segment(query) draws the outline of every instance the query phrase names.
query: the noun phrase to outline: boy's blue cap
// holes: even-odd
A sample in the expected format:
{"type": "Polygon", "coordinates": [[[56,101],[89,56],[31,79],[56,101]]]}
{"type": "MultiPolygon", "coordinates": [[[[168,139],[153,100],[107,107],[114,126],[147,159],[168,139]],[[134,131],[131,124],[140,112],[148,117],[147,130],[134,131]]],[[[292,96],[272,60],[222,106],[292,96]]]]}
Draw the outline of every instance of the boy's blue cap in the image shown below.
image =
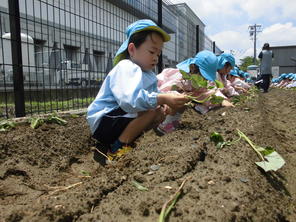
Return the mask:
{"type": "Polygon", "coordinates": [[[288,77],[290,80],[294,79],[294,74],[292,73],[290,73],[288,77]]]}
{"type": "Polygon", "coordinates": [[[134,33],[142,31],[151,30],[159,33],[163,36],[164,42],[166,42],[170,40],[170,36],[164,30],[159,27],[151,20],[147,19],[142,19],[144,20],[139,20],[129,25],[126,30],[127,39],[124,41],[116,53],[113,63],[115,65],[120,61],[126,58],[125,52],[127,49],[130,38],[134,33]]]}
{"type": "Polygon", "coordinates": [[[238,73],[240,77],[244,77],[244,71],[240,70],[239,69],[238,73]]]}
{"type": "Polygon", "coordinates": [[[251,77],[250,76],[250,74],[248,72],[244,72],[244,74],[245,78],[251,77]]]}
{"type": "Polygon", "coordinates": [[[218,63],[217,70],[219,70],[223,68],[226,62],[229,62],[233,68],[234,66],[235,68],[235,58],[230,54],[226,53],[222,53],[222,54],[218,56],[218,63]]]}
{"type": "Polygon", "coordinates": [[[239,77],[239,76],[236,70],[232,69],[231,69],[229,73],[230,75],[234,76],[239,77]]]}
{"type": "Polygon", "coordinates": [[[216,78],[217,63],[218,64],[217,56],[213,53],[209,51],[205,50],[196,54],[194,58],[190,58],[176,65],[176,67],[180,70],[182,70],[189,74],[190,70],[190,67],[189,69],[190,64],[194,64],[199,67],[201,74],[204,78],[213,82],[216,78]]]}

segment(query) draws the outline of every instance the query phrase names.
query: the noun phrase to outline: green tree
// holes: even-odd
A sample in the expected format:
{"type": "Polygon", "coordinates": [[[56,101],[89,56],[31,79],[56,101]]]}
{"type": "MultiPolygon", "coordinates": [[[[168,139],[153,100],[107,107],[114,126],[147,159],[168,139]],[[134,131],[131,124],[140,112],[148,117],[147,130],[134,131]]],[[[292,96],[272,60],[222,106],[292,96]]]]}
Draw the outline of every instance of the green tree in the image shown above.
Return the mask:
{"type": "MultiPolygon", "coordinates": [[[[247,71],[247,67],[250,65],[254,65],[253,63],[253,57],[249,56],[246,57],[242,58],[244,59],[240,59],[241,63],[241,65],[239,67],[240,69],[246,72],[247,71]]],[[[260,60],[256,59],[256,63],[255,65],[259,65],[259,61],[260,60]]]]}

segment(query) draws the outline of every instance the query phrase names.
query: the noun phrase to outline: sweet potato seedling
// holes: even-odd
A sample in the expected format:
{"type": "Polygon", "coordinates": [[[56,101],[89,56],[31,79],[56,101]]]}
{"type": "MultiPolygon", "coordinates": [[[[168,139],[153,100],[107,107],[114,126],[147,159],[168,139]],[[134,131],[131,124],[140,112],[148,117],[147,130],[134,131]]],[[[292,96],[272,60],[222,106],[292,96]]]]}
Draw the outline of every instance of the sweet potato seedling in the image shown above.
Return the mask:
{"type": "Polygon", "coordinates": [[[266,148],[255,145],[245,134],[238,129],[237,130],[240,137],[247,141],[247,142],[253,149],[255,151],[262,161],[260,162],[255,162],[255,164],[261,168],[266,172],[271,171],[276,171],[282,167],[285,163],[285,160],[271,147],[266,147],[266,148]]]}

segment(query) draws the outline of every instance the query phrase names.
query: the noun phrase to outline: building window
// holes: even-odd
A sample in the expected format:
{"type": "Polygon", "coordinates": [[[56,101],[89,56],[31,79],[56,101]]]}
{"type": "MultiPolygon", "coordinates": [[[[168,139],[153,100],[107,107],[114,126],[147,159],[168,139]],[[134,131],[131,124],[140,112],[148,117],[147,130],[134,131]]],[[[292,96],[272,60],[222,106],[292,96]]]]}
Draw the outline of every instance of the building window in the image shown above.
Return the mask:
{"type": "Polygon", "coordinates": [[[104,58],[105,53],[106,52],[102,51],[93,50],[94,64],[94,71],[103,72],[105,72],[105,56],[104,58]]]}
{"type": "Polygon", "coordinates": [[[46,41],[44,40],[34,39],[34,48],[35,58],[35,62],[37,69],[48,68],[49,64],[48,53],[45,49],[45,45],[46,41]]]}
{"type": "Polygon", "coordinates": [[[79,55],[79,49],[81,48],[74,46],[68,45],[64,45],[65,53],[65,59],[64,63],[67,63],[67,68],[80,68],[79,55]]]}

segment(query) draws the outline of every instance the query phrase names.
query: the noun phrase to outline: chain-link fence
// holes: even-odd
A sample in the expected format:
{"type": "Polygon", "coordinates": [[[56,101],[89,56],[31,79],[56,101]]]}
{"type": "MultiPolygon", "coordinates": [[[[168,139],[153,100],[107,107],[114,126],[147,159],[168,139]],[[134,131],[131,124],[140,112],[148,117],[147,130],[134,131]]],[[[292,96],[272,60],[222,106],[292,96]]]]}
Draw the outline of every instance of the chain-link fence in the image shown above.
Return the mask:
{"type": "Polygon", "coordinates": [[[148,18],[153,20],[171,35],[171,41],[165,45],[162,56],[162,61],[156,72],[161,71],[162,67],[174,67],[176,63],[195,55],[197,51],[205,49],[215,51],[213,43],[204,33],[205,26],[186,4],[174,4],[166,0],[118,0],[114,1],[109,0],[0,0],[0,30],[1,34],[0,41],[0,118],[18,117],[32,114],[83,108],[87,107],[96,95],[104,78],[112,68],[112,60],[121,43],[125,40],[125,29],[131,23],[139,19],[148,18]]]}

